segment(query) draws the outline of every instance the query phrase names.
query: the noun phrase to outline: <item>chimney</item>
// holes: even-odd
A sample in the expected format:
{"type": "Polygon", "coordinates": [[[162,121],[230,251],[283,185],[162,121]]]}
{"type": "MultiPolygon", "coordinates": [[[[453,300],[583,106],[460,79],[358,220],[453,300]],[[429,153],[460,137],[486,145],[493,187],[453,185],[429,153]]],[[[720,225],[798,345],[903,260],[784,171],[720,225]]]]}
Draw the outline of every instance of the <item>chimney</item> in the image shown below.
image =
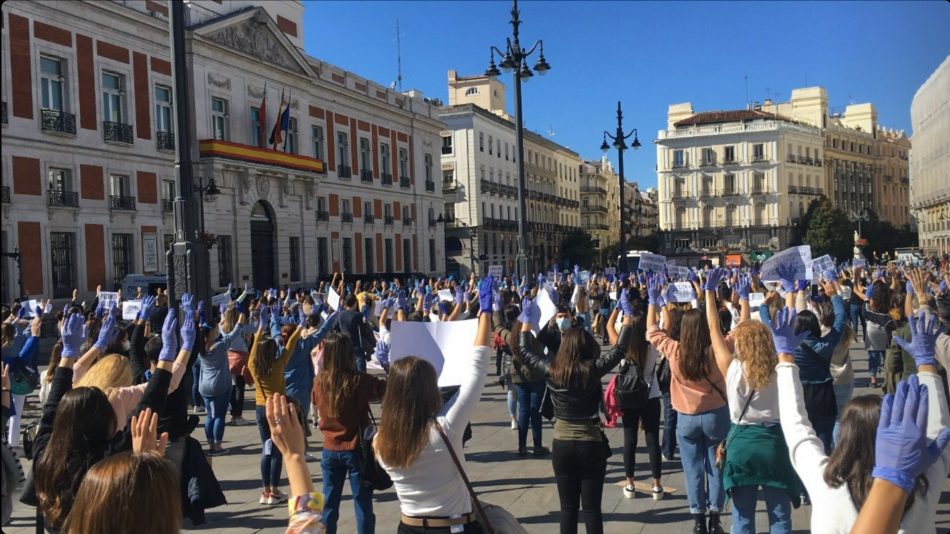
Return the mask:
{"type": "Polygon", "coordinates": [[[753,109],[756,111],[761,111],[762,108],[759,102],[757,101],[755,101],[753,105],[753,109]]]}

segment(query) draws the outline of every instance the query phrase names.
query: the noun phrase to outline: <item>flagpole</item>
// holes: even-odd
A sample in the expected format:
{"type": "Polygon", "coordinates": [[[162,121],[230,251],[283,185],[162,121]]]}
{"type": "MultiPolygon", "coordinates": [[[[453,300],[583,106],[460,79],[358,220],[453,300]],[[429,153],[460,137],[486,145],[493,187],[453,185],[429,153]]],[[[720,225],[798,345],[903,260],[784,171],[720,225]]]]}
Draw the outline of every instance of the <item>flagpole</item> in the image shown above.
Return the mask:
{"type": "MultiPolygon", "coordinates": [[[[289,122],[289,118],[286,131],[285,129],[283,148],[283,150],[286,154],[287,150],[287,146],[289,138],[289,132],[290,134],[289,127],[290,127],[289,122]]],[[[289,109],[291,105],[292,99],[292,87],[288,93],[288,101],[287,105],[288,111],[288,118],[289,116],[289,109]]],[[[281,126],[283,127],[283,123],[281,126]]]]}

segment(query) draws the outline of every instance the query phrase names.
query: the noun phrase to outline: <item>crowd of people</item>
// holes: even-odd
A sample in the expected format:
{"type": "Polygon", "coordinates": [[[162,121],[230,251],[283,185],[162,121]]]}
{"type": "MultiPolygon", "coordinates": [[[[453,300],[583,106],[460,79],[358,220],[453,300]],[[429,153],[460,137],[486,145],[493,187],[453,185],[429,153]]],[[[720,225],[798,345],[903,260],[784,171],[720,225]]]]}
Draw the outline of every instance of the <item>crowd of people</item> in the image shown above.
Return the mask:
{"type": "Polygon", "coordinates": [[[679,456],[696,533],[722,533],[726,498],[732,498],[732,533],[754,533],[757,500],[764,499],[771,533],[792,532],[791,509],[810,504],[813,532],[934,532],[942,485],[950,470],[950,426],[946,369],[950,362],[950,268],[946,258],[903,269],[894,263],[868,268],[842,264],[805,279],[794,264],[779,265],[766,276],[753,268],[716,268],[630,272],[569,270],[533,276],[349,281],[341,274],[310,289],[227,290],[207,304],[186,293],[175,300],[163,290],[134,296],[133,316],[124,319],[122,296],[61,303],[23,299],[2,310],[4,525],[9,520],[13,497],[36,508],[36,519],[49,533],[179,532],[184,518],[201,525],[206,511],[227,501],[208,458],[228,454],[223,444],[227,426],[251,424],[244,416],[245,390],[252,387],[260,445],[260,506],[289,503],[288,533],[336,532],[345,481],[349,480],[357,533],[375,533],[374,492],[394,487],[401,510],[397,533],[523,533],[510,513],[479,502],[467,476],[464,447],[492,363],[507,396],[517,456],[550,457],[559,500],[561,533],[603,533],[602,501],[611,446],[603,428],[622,426],[623,497],[664,499],[663,468],[679,456]],[[456,339],[440,356],[453,362],[454,383],[440,381],[441,366],[428,354],[415,354],[395,332],[411,323],[471,321],[474,339],[456,339]],[[854,396],[856,377],[850,347],[863,338],[869,362],[867,384],[885,393],[854,396]],[[321,432],[321,489],[316,491],[308,465],[307,437],[321,432]],[[21,423],[27,398],[35,394],[43,410],[36,426],[21,423]],[[55,324],[56,341],[48,355],[39,355],[44,325],[55,324]],[[641,428],[648,455],[649,474],[635,471],[641,428]],[[550,449],[544,445],[544,418],[554,421],[550,449]],[[34,460],[26,473],[18,472],[21,454],[34,460]],[[203,418],[204,444],[192,435],[203,418]]]}

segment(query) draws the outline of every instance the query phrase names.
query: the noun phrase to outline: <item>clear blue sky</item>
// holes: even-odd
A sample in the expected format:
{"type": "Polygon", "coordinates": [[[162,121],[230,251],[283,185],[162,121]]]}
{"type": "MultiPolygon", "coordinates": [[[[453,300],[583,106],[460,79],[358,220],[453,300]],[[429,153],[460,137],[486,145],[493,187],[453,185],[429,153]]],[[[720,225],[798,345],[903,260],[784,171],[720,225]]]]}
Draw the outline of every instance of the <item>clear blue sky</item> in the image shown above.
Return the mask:
{"type": "MultiPolygon", "coordinates": [[[[850,103],[874,102],[881,125],[910,130],[909,108],[915,91],[950,52],[950,2],[733,2],[521,1],[522,44],[543,38],[551,71],[543,78],[536,76],[524,88],[524,116],[527,127],[545,135],[553,128],[554,140],[589,158],[599,157],[603,129],[614,130],[616,100],[623,100],[626,128],[638,128],[643,148],[625,157],[626,179],[655,186],[656,132],[665,127],[668,104],[690,101],[695,110],[744,108],[748,76],[748,100],[787,100],[793,88],[817,85],[826,87],[833,112],[850,103]]],[[[447,70],[454,69],[464,76],[483,73],[489,61],[489,45],[502,46],[510,32],[510,1],[428,1],[346,2],[305,0],[304,44],[309,54],[387,86],[396,79],[396,19],[400,19],[404,89],[417,88],[426,95],[447,101],[447,70]]],[[[509,109],[513,115],[513,87],[507,74],[509,109]]]]}

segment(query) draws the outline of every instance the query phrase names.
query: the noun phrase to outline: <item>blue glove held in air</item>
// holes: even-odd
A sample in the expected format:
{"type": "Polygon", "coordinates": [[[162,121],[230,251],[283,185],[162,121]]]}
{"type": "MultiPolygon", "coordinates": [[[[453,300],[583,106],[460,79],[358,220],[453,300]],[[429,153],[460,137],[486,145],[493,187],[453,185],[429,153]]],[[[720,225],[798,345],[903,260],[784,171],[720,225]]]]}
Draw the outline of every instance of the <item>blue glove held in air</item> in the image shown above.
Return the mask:
{"type": "Polygon", "coordinates": [[[804,331],[799,334],[795,334],[795,325],[797,316],[797,312],[788,308],[783,308],[777,312],[775,319],[772,322],[771,326],[775,348],[777,353],[793,354],[795,350],[807,336],[807,331],[804,331]]]}
{"type": "MultiPolygon", "coordinates": [[[[177,315],[174,311],[170,309],[167,314],[163,325],[161,334],[162,340],[162,347],[159,356],[159,361],[174,361],[177,351],[178,342],[177,333],[177,315]]],[[[192,319],[190,322],[193,323],[192,319]]]]}
{"type": "Polygon", "coordinates": [[[927,313],[918,313],[916,317],[912,315],[908,319],[913,341],[908,342],[898,336],[893,336],[893,341],[913,357],[917,366],[926,365],[936,365],[936,340],[942,332],[942,328],[937,316],[927,313]]]}
{"type": "Polygon", "coordinates": [[[490,274],[480,282],[478,288],[480,311],[480,313],[491,313],[494,299],[494,277],[490,274]]]}
{"type": "Polygon", "coordinates": [[[70,359],[78,357],[81,345],[85,339],[85,321],[82,314],[75,313],[66,317],[62,327],[61,338],[63,346],[61,354],[62,358],[70,359]]]}

